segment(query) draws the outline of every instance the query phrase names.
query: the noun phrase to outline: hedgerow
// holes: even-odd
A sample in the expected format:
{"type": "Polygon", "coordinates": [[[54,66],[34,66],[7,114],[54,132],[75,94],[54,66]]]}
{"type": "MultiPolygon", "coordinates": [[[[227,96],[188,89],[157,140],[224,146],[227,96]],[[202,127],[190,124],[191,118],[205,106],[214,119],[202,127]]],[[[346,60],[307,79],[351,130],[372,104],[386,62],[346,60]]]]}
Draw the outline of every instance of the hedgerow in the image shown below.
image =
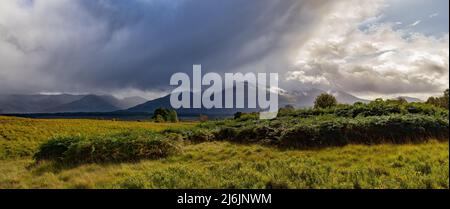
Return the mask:
{"type": "Polygon", "coordinates": [[[261,142],[296,148],[339,146],[350,144],[370,144],[391,143],[398,144],[412,142],[412,143],[425,141],[431,139],[448,140],[449,132],[449,125],[448,118],[439,114],[414,114],[410,113],[402,114],[398,113],[378,116],[368,116],[360,115],[356,117],[347,117],[330,114],[319,115],[314,117],[286,116],[279,117],[273,120],[225,120],[217,122],[214,121],[202,124],[198,127],[211,131],[214,135],[214,139],[245,143],[261,142]]]}
{"type": "Polygon", "coordinates": [[[179,151],[179,147],[175,141],[171,140],[160,134],[148,132],[144,134],[142,133],[123,132],[123,133],[107,136],[101,136],[88,138],[79,136],[71,136],[54,138],[43,144],[40,147],[33,157],[36,161],[47,160],[52,160],[60,162],[75,164],[79,163],[98,162],[110,162],[137,161],[143,159],[156,159],[163,158],[176,153],[179,151]]]}
{"type": "Polygon", "coordinates": [[[71,163],[136,161],[142,159],[156,159],[166,157],[179,151],[178,145],[181,141],[185,141],[198,143],[219,140],[223,140],[241,143],[266,143],[283,147],[300,148],[317,148],[333,146],[343,146],[349,144],[371,144],[390,143],[397,144],[422,142],[431,139],[448,140],[449,132],[448,110],[441,109],[430,105],[417,103],[405,103],[378,100],[367,104],[359,103],[352,105],[341,105],[324,109],[292,109],[281,111],[279,116],[272,120],[259,120],[256,114],[243,114],[235,115],[234,119],[226,119],[203,122],[195,127],[185,128],[173,128],[158,132],[127,131],[113,135],[89,137],[78,136],[56,137],[41,145],[34,157],[37,161],[42,160],[54,160],[71,163]]]}
{"type": "Polygon", "coordinates": [[[324,115],[333,115],[343,117],[356,117],[360,116],[364,117],[373,116],[379,116],[397,114],[419,114],[424,115],[444,117],[448,117],[448,110],[442,108],[436,107],[432,105],[423,103],[404,103],[394,100],[382,101],[384,100],[376,100],[369,103],[362,103],[360,102],[353,105],[349,105],[341,104],[334,107],[328,108],[307,108],[295,110],[288,110],[290,111],[283,110],[279,112],[279,117],[287,116],[300,117],[310,117],[324,115]]]}
{"type": "Polygon", "coordinates": [[[413,142],[420,142],[428,140],[432,138],[440,140],[448,140],[449,134],[449,124],[448,120],[422,115],[393,115],[389,116],[382,116],[360,117],[352,119],[335,118],[333,121],[326,120],[313,124],[298,124],[291,128],[284,131],[280,138],[280,145],[298,148],[337,146],[341,146],[349,144],[373,144],[388,143],[399,144],[413,142]]]}

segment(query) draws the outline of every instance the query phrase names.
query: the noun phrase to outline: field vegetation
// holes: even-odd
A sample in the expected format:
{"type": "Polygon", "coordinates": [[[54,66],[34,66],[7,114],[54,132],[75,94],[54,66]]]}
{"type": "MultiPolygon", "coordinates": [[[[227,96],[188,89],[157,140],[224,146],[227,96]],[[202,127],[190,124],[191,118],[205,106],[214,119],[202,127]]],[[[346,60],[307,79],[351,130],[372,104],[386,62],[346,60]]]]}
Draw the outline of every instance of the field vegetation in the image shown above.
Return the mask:
{"type": "Polygon", "coordinates": [[[44,161],[38,164],[30,158],[0,160],[0,188],[352,188],[438,188],[449,189],[449,147],[447,142],[439,142],[432,140],[426,143],[397,145],[350,145],[345,147],[304,150],[284,150],[256,144],[246,145],[227,142],[208,142],[196,144],[186,144],[182,153],[164,158],[151,160],[142,160],[138,162],[106,163],[84,163],[76,166],[56,163],[52,161],[44,161]]]}
{"type": "Polygon", "coordinates": [[[69,119],[31,119],[8,117],[0,117],[0,188],[445,188],[449,189],[449,148],[448,144],[449,130],[448,110],[431,104],[410,103],[400,100],[377,100],[367,104],[359,103],[352,105],[335,104],[307,109],[281,108],[278,118],[271,120],[259,120],[257,113],[237,113],[234,118],[193,123],[185,122],[166,123],[160,120],[153,122],[145,122],[69,119]]]}
{"type": "Polygon", "coordinates": [[[162,123],[149,122],[102,120],[78,119],[34,119],[11,117],[0,116],[0,159],[24,157],[29,157],[36,153],[39,146],[50,139],[57,137],[98,137],[112,135],[124,132],[159,131],[165,130],[169,126],[173,128],[193,127],[195,123],[188,122],[167,124],[162,123]]]}

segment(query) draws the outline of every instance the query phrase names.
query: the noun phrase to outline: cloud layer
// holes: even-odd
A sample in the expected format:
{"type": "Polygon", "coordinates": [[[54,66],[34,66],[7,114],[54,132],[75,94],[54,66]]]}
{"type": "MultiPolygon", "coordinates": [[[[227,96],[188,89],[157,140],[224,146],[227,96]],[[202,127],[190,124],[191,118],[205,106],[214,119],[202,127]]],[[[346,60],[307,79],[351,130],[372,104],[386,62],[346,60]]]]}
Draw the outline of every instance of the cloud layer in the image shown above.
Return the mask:
{"type": "Polygon", "coordinates": [[[382,1],[372,1],[373,5],[369,7],[363,7],[353,1],[348,1],[335,6],[344,7],[354,12],[351,13],[342,13],[340,8],[335,8],[336,13],[331,13],[316,27],[313,35],[300,50],[298,62],[294,70],[287,73],[286,80],[296,80],[304,84],[326,87],[334,87],[358,94],[379,94],[383,95],[402,94],[414,94],[440,92],[449,85],[449,43],[448,34],[438,38],[408,31],[409,28],[401,28],[395,23],[381,23],[373,20],[380,15],[381,10],[386,4],[382,1]]]}
{"type": "Polygon", "coordinates": [[[323,0],[285,0],[281,1],[261,0],[250,3],[240,0],[221,1],[217,0],[133,0],[129,1],[91,0],[17,0],[0,2],[0,93],[73,92],[111,93],[125,95],[129,92],[135,94],[146,92],[150,95],[167,90],[169,78],[173,73],[183,71],[190,72],[193,64],[202,64],[204,71],[225,72],[242,72],[279,71],[284,82],[283,87],[292,88],[313,86],[338,88],[350,92],[387,94],[404,93],[437,93],[448,84],[448,35],[436,37],[414,34],[391,23],[377,21],[387,2],[379,0],[370,2],[358,0],[327,1],[323,0]]]}

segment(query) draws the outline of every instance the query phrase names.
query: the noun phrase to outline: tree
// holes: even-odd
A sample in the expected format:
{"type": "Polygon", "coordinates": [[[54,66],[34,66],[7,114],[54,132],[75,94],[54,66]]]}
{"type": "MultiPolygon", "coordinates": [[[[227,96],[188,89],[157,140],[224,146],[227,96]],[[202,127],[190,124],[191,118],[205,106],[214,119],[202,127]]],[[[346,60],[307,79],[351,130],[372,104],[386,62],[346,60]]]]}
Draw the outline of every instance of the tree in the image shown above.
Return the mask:
{"type": "Polygon", "coordinates": [[[168,116],[167,121],[172,122],[178,122],[178,118],[177,113],[175,110],[171,109],[169,110],[168,111],[168,116]]]}
{"type": "Polygon", "coordinates": [[[333,107],[337,105],[337,101],[335,97],[333,95],[325,93],[324,93],[320,95],[315,99],[314,106],[314,108],[328,108],[333,107]]]}
{"type": "Polygon", "coordinates": [[[436,106],[440,106],[438,100],[439,102],[439,99],[435,97],[429,97],[427,101],[425,102],[428,104],[430,104],[436,106]]]}
{"type": "Polygon", "coordinates": [[[172,109],[162,108],[160,107],[155,110],[152,117],[155,121],[156,122],[178,122],[178,118],[177,113],[176,111],[172,109]]]}
{"type": "Polygon", "coordinates": [[[444,92],[443,96],[439,97],[429,97],[426,103],[429,104],[433,105],[437,107],[446,108],[444,109],[449,109],[449,89],[446,89],[444,92]]]}
{"type": "Polygon", "coordinates": [[[448,109],[449,109],[449,89],[446,89],[444,92],[444,94],[441,100],[443,100],[440,102],[442,102],[441,104],[443,108],[448,109]]]}

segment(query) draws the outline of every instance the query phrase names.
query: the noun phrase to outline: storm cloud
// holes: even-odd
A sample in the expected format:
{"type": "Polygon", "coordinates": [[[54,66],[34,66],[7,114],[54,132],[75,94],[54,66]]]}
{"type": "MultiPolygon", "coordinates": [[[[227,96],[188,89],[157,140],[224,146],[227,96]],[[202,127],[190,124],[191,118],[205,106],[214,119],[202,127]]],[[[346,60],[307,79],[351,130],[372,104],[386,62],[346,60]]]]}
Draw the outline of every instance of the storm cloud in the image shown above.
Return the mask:
{"type": "Polygon", "coordinates": [[[0,93],[72,92],[107,93],[122,94],[144,92],[167,92],[170,75],[176,72],[191,72],[192,64],[202,64],[204,72],[279,72],[285,89],[307,86],[332,87],[355,93],[364,92],[386,94],[415,92],[434,93],[441,91],[448,83],[448,33],[437,38],[419,33],[412,35],[388,22],[363,23],[379,16],[388,2],[352,0],[335,1],[319,0],[285,0],[281,1],[265,0],[252,1],[236,0],[133,0],[127,1],[95,0],[17,0],[0,2],[0,93]]]}

